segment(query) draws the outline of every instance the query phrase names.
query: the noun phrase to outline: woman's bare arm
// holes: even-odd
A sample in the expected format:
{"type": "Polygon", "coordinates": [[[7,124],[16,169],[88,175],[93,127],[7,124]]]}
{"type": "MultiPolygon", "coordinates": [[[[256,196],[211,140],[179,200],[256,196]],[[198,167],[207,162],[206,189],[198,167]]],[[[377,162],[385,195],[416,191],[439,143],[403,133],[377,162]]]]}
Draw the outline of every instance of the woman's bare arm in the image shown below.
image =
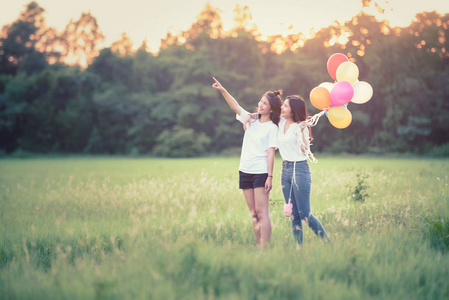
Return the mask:
{"type": "Polygon", "coordinates": [[[265,185],[265,193],[267,193],[271,190],[272,186],[273,170],[274,166],[275,148],[273,147],[269,147],[267,151],[268,165],[268,176],[265,185]]]}
{"type": "Polygon", "coordinates": [[[229,106],[237,115],[240,115],[241,113],[241,107],[235,98],[227,92],[227,91],[214,76],[213,78],[215,82],[212,86],[215,90],[219,90],[222,94],[229,106]]]}

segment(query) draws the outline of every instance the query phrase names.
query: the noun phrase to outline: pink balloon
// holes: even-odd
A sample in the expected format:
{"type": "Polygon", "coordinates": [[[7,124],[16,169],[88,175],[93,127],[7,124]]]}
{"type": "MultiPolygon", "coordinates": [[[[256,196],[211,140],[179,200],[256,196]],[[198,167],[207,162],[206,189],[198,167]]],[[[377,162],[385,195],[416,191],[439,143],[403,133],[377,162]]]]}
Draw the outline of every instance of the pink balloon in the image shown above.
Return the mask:
{"type": "Polygon", "coordinates": [[[330,94],[331,102],[332,106],[339,106],[344,105],[350,102],[354,95],[354,89],[353,87],[349,82],[345,81],[339,81],[333,88],[330,94]]]}
{"type": "Polygon", "coordinates": [[[336,78],[336,73],[337,69],[341,63],[349,61],[348,57],[346,55],[339,53],[335,53],[328,59],[327,64],[327,69],[330,76],[335,80],[336,78]]]}

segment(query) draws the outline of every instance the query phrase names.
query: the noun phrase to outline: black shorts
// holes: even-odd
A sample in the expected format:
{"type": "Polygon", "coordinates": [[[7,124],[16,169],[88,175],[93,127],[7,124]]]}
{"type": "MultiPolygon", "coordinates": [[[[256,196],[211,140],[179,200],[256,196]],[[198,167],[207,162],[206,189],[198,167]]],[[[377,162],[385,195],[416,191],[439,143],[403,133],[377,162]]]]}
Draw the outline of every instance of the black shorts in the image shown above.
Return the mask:
{"type": "Polygon", "coordinates": [[[239,188],[242,189],[252,189],[260,187],[265,187],[265,184],[268,177],[268,173],[260,174],[250,174],[239,171],[239,188]]]}

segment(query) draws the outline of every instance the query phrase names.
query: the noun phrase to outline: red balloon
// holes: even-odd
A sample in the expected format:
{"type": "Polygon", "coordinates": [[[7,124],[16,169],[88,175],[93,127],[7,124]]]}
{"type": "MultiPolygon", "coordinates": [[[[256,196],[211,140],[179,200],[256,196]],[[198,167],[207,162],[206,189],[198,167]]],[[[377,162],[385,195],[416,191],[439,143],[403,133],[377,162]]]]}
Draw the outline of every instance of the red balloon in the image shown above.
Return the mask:
{"type": "Polygon", "coordinates": [[[348,61],[349,61],[348,57],[346,55],[339,53],[335,53],[337,54],[334,54],[328,59],[327,64],[327,69],[330,76],[335,80],[336,80],[336,73],[337,69],[341,63],[348,61]]]}

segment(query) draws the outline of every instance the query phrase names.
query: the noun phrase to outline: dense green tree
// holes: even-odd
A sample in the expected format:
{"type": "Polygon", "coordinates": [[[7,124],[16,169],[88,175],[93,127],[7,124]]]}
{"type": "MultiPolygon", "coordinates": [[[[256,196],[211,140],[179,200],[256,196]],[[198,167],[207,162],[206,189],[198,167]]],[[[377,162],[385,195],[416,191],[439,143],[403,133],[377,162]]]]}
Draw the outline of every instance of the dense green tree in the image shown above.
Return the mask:
{"type": "Polygon", "coordinates": [[[210,138],[203,133],[196,133],[192,128],[184,128],[180,126],[175,126],[172,130],[164,130],[158,138],[157,141],[157,145],[154,149],[153,153],[160,156],[173,157],[189,157],[201,155],[205,153],[210,143],[210,138]]]}
{"type": "Polygon", "coordinates": [[[127,55],[125,56],[121,56],[118,54],[112,52],[110,48],[105,48],[100,51],[100,53],[94,60],[87,70],[89,72],[96,74],[101,80],[101,86],[99,86],[99,89],[107,89],[112,85],[117,87],[117,85],[126,87],[131,89],[134,87],[133,76],[133,58],[127,55]]]}
{"type": "MultiPolygon", "coordinates": [[[[293,32],[287,36],[274,36],[263,39],[252,21],[247,7],[235,6],[235,27],[228,32],[224,32],[219,11],[208,4],[188,29],[177,33],[168,33],[157,55],[148,52],[145,41],[136,52],[126,34],[108,48],[98,49],[103,36],[94,16],[89,13],[82,14],[79,20],[70,22],[61,34],[45,26],[42,8],[35,2],[31,2],[15,22],[3,27],[0,38],[0,151],[10,152],[19,149],[36,152],[58,151],[63,152],[154,154],[168,156],[193,156],[209,151],[218,152],[241,145],[242,128],[220,94],[211,88],[212,76],[217,77],[246,110],[252,110],[266,90],[284,90],[284,95],[299,94],[306,100],[310,115],[320,112],[310,104],[309,93],[318,84],[332,81],[326,70],[327,59],[334,53],[343,53],[356,63],[360,71],[359,80],[370,82],[375,91],[371,101],[361,105],[348,103],[353,119],[351,125],[343,130],[334,128],[324,115],[313,130],[315,151],[362,153],[392,151],[425,153],[438,144],[442,150],[448,142],[449,82],[449,14],[442,16],[435,12],[417,14],[415,22],[406,28],[391,28],[388,23],[379,21],[364,10],[344,24],[335,23],[318,31],[315,36],[306,40],[302,32],[293,32]]],[[[364,0],[364,6],[376,6],[381,12],[387,4],[364,0]]]]}
{"type": "MultiPolygon", "coordinates": [[[[5,135],[13,134],[19,138],[11,145],[30,151],[39,152],[53,151],[76,152],[82,151],[86,144],[89,133],[92,129],[92,110],[91,99],[95,80],[89,74],[80,72],[78,68],[68,68],[60,70],[54,70],[48,69],[43,72],[29,76],[22,72],[7,82],[3,96],[3,106],[2,113],[4,118],[1,129],[5,135]]],[[[5,144],[6,150],[10,150],[11,144],[5,144]]]]}
{"type": "Polygon", "coordinates": [[[36,47],[46,30],[43,14],[45,10],[34,1],[27,5],[25,11],[21,13],[18,19],[10,25],[6,25],[2,28],[0,36],[0,70],[2,74],[10,75],[14,75],[21,71],[25,71],[29,74],[39,72],[45,68],[47,64],[45,53],[39,51],[36,47]]]}
{"type": "Polygon", "coordinates": [[[111,86],[103,91],[94,93],[94,127],[92,131],[86,151],[97,153],[128,153],[132,146],[132,137],[128,133],[137,114],[145,110],[145,103],[138,101],[128,92],[124,86],[119,85],[115,86],[111,86]]]}

